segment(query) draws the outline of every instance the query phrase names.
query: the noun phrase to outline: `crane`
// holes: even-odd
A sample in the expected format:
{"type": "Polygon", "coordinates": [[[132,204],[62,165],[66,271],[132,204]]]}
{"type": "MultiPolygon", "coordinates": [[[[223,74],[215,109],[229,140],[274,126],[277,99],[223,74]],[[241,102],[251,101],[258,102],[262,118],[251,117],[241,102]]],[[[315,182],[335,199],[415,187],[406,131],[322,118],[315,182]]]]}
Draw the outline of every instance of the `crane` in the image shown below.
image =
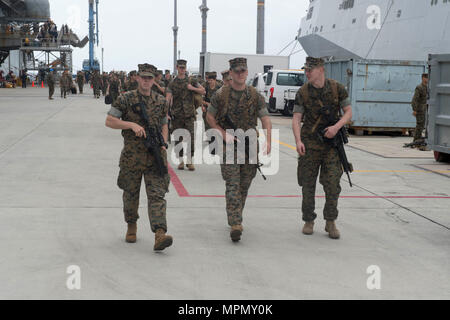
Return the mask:
{"type": "Polygon", "coordinates": [[[89,21],[88,19],[89,25],[89,60],[84,60],[83,65],[83,70],[86,71],[91,72],[95,70],[100,70],[100,65],[98,61],[95,57],[94,45],[99,45],[98,10],[99,0],[89,0],[89,21]],[[95,15],[95,21],[93,20],[95,15]]]}

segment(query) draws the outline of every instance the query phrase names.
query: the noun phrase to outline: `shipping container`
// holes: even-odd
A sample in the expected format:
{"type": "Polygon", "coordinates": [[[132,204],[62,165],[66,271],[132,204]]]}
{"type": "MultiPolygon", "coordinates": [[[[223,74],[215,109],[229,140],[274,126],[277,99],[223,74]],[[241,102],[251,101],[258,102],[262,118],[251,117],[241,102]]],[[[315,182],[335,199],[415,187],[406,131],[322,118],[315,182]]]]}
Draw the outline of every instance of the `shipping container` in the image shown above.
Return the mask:
{"type": "Polygon", "coordinates": [[[427,61],[399,61],[351,59],[325,62],[326,78],[332,78],[343,84],[349,92],[353,113],[353,117],[350,127],[358,134],[363,134],[365,130],[369,133],[375,131],[400,131],[405,134],[416,127],[416,121],[412,113],[411,102],[416,88],[421,82],[421,76],[427,69],[427,61]]]}
{"type": "Polygon", "coordinates": [[[440,55],[429,55],[429,86],[430,92],[429,96],[428,123],[427,129],[428,135],[427,144],[435,153],[435,157],[437,161],[447,161],[450,157],[450,54],[444,54],[440,55]]]}

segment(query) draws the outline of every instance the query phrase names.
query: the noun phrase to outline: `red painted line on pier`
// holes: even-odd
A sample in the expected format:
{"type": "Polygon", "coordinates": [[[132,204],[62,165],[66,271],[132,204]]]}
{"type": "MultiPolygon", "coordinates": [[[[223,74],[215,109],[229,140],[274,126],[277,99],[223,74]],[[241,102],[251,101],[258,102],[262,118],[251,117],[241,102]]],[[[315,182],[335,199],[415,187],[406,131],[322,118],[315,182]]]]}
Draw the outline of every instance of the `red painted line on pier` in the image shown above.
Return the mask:
{"type": "MultiPolygon", "coordinates": [[[[226,195],[193,195],[189,194],[189,193],[176,173],[170,165],[168,165],[168,170],[171,177],[171,182],[176,190],[179,197],[184,198],[224,198],[226,195]]],[[[340,196],[341,199],[450,199],[450,196],[340,196]]],[[[248,198],[302,198],[302,195],[249,195],[248,198]]],[[[324,194],[315,197],[318,198],[325,198],[324,194]]]]}

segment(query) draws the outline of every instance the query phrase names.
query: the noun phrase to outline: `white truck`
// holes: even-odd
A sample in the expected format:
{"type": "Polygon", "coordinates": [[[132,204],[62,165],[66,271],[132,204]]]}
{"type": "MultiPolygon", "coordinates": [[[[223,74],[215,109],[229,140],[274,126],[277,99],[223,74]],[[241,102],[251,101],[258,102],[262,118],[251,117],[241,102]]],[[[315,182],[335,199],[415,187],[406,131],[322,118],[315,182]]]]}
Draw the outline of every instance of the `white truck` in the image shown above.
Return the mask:
{"type": "Polygon", "coordinates": [[[268,72],[266,79],[266,85],[264,95],[269,112],[274,113],[279,112],[286,116],[292,116],[295,97],[296,93],[305,82],[306,78],[303,70],[290,70],[286,69],[282,70],[278,69],[273,69],[268,72]]]}
{"type": "Polygon", "coordinates": [[[221,79],[221,72],[229,69],[229,61],[237,57],[242,57],[247,59],[248,70],[249,72],[249,79],[260,73],[264,73],[271,69],[289,69],[290,57],[288,56],[279,56],[255,54],[229,53],[217,53],[207,52],[205,55],[205,72],[211,72],[216,71],[218,74],[218,79],[221,79]]]}

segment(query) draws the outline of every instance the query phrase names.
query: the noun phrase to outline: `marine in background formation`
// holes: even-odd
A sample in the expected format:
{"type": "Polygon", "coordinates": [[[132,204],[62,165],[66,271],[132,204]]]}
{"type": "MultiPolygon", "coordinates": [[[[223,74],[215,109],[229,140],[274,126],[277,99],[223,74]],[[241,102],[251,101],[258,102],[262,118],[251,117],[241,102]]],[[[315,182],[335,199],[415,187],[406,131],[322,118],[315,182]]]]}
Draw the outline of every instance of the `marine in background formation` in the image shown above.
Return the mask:
{"type": "Polygon", "coordinates": [[[65,99],[67,95],[67,93],[70,89],[72,85],[72,78],[70,74],[68,69],[66,69],[62,75],[60,79],[60,83],[61,97],[65,99]]]}
{"type": "Polygon", "coordinates": [[[127,92],[128,91],[137,90],[138,86],[138,83],[136,79],[137,77],[137,72],[135,71],[131,71],[129,74],[129,78],[124,85],[123,91],[127,92]]]}
{"type": "Polygon", "coordinates": [[[56,81],[55,76],[55,71],[52,69],[50,69],[46,77],[46,81],[49,88],[49,100],[53,100],[53,95],[55,91],[55,85],[56,81]]]}
{"type": "Polygon", "coordinates": [[[101,94],[102,80],[102,78],[98,70],[95,70],[93,74],[91,79],[91,83],[93,87],[94,98],[99,99],[101,94]]]}
{"type": "Polygon", "coordinates": [[[416,120],[416,128],[415,130],[413,144],[423,143],[424,141],[422,134],[425,128],[427,114],[428,108],[427,102],[428,96],[428,74],[422,74],[422,80],[421,84],[416,87],[414,96],[412,102],[413,115],[415,116],[416,120]]]}
{"type": "MultiPolygon", "coordinates": [[[[178,76],[170,83],[166,90],[166,97],[170,107],[170,111],[173,130],[182,129],[188,130],[191,136],[190,146],[188,142],[188,148],[190,152],[187,156],[187,162],[186,167],[191,171],[196,170],[191,160],[194,156],[194,128],[197,112],[194,102],[194,93],[202,95],[206,93],[204,88],[198,83],[197,79],[186,75],[187,60],[178,60],[177,63],[178,76]]],[[[184,170],[185,163],[183,159],[184,153],[182,149],[179,155],[180,163],[178,167],[179,170],[184,170]]],[[[181,138],[175,142],[175,146],[183,142],[183,138],[181,138]]]]}
{"type": "Polygon", "coordinates": [[[82,71],[78,71],[76,80],[78,85],[80,95],[81,94],[83,94],[83,90],[85,82],[85,76],[83,72],[82,71]]]}

